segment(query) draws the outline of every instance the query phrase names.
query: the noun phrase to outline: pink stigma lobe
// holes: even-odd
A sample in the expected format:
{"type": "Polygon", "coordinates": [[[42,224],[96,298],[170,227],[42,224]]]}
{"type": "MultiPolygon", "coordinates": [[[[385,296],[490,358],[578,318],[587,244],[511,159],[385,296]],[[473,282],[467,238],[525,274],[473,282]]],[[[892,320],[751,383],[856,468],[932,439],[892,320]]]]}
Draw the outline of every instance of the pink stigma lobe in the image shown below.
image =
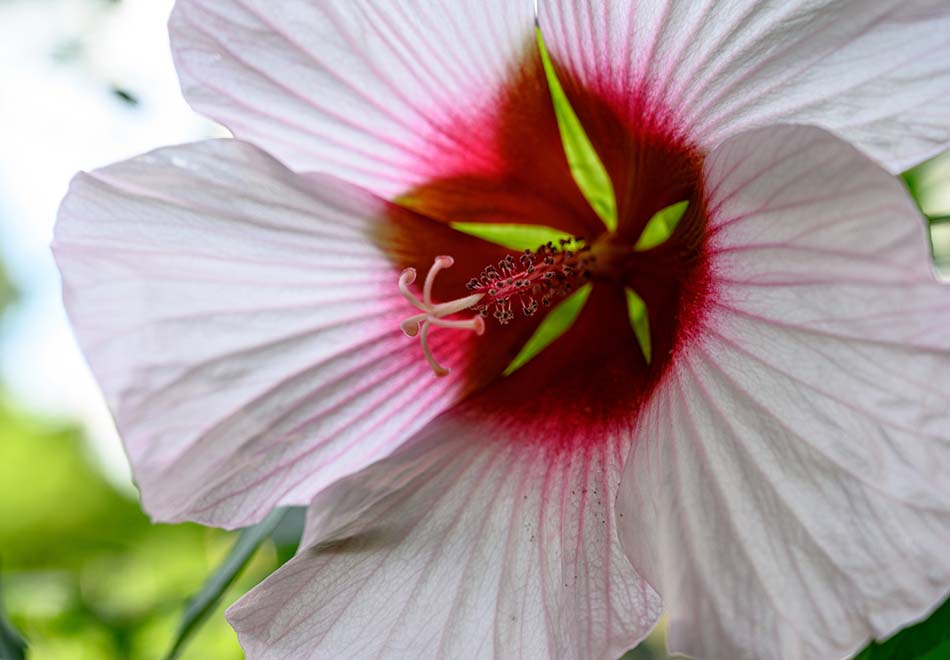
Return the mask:
{"type": "Polygon", "coordinates": [[[445,317],[458,313],[475,305],[480,301],[484,294],[476,293],[454,300],[438,304],[432,303],[432,288],[438,272],[453,265],[454,259],[450,256],[441,255],[436,257],[426,277],[423,287],[423,295],[421,300],[408,288],[416,280],[416,271],[413,267],[403,270],[398,280],[399,289],[405,298],[421,312],[404,320],[399,324],[403,333],[410,337],[419,336],[425,358],[437,377],[443,377],[449,374],[450,370],[440,365],[433,356],[428,340],[430,326],[435,326],[453,329],[474,331],[478,335],[482,335],[486,327],[481,315],[462,320],[446,320],[445,317]]]}

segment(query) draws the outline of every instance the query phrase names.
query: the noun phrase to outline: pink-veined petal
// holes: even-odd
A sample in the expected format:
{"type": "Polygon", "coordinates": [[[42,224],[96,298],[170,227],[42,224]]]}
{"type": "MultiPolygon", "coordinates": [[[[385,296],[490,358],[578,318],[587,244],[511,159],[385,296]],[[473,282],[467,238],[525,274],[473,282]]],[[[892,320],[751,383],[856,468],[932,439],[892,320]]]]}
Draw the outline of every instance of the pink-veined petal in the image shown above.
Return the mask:
{"type": "Polygon", "coordinates": [[[683,348],[640,418],[637,442],[627,461],[617,509],[625,514],[619,533],[632,562],[660,593],[668,616],[670,649],[706,658],[817,659],[847,657],[873,637],[882,638],[936,606],[950,589],[950,424],[950,288],[933,280],[924,222],[899,182],[847,144],[818,128],[787,126],[754,131],[728,140],[704,164],[710,199],[710,251],[715,290],[702,335],[683,348]]]}
{"type": "Polygon", "coordinates": [[[536,53],[532,0],[461,0],[449,2],[374,0],[334,0],[315,2],[300,0],[178,0],[170,22],[173,52],[185,94],[195,108],[228,126],[238,137],[260,145],[297,171],[324,171],[355,182],[388,199],[438,177],[496,169],[498,143],[491,123],[502,89],[535,60],[527,55],[536,53]]]}
{"type": "Polygon", "coordinates": [[[229,610],[228,617],[250,659],[284,658],[503,659],[615,660],[649,632],[659,614],[659,603],[652,589],[635,573],[623,555],[613,522],[614,497],[621,470],[619,444],[630,436],[604,438],[598,445],[579,444],[579,451],[556,452],[519,419],[506,419],[486,390],[487,400],[466,403],[439,418],[390,458],[329,488],[311,504],[308,530],[298,555],[229,610]]]}
{"type": "MultiPolygon", "coordinates": [[[[440,331],[432,334],[433,351],[457,373],[445,379],[433,378],[417,342],[403,336],[398,323],[413,311],[395,285],[400,267],[426,268],[431,264],[414,261],[419,245],[435,244],[447,227],[410,214],[350,185],[328,177],[301,178],[253,146],[229,139],[163,149],[76,178],[61,208],[54,248],[64,279],[66,305],[80,343],[109,402],[126,445],[146,510],[160,521],[194,520],[227,526],[251,524],[278,504],[306,504],[325,485],[382,457],[480,381],[466,368],[476,340],[472,332],[440,331]],[[416,224],[417,240],[397,224],[416,224]]],[[[480,253],[472,238],[458,238],[464,255],[480,253]]],[[[498,373],[512,357],[483,355],[498,373]]]]}
{"type": "Polygon", "coordinates": [[[601,0],[579,3],[569,0],[540,0],[539,21],[553,57],[566,69],[567,76],[598,92],[616,112],[635,125],[646,121],[667,124],[683,137],[709,148],[749,128],[780,123],[807,123],[823,126],[846,138],[896,173],[950,146],[950,5],[943,0],[849,0],[791,1],[779,2],[696,0],[601,0]]]}

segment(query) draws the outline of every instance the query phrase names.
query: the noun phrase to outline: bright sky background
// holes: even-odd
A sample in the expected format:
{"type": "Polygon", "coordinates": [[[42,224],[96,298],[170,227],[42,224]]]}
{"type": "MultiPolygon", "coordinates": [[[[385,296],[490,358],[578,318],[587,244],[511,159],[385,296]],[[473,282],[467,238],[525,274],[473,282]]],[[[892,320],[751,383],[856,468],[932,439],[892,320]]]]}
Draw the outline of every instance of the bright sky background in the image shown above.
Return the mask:
{"type": "Polygon", "coordinates": [[[8,0],[0,3],[0,253],[23,297],[22,304],[11,313],[0,336],[0,377],[26,405],[51,415],[78,419],[87,426],[97,457],[114,480],[130,487],[125,458],[106,409],[72,337],[60,301],[60,282],[49,249],[57,207],[72,176],[79,170],[97,167],[167,144],[189,141],[213,135],[217,129],[191,112],[181,96],[169,53],[166,23],[172,0],[124,0],[120,4],[101,0],[8,0]],[[123,102],[111,91],[115,86],[133,93],[141,103],[136,107],[123,102]]]}
{"type": "MultiPolygon", "coordinates": [[[[173,0],[0,0],[0,254],[23,294],[23,302],[8,319],[0,335],[0,377],[27,406],[57,416],[79,419],[87,428],[98,458],[114,481],[130,487],[127,464],[108,413],[72,337],[61,306],[59,277],[48,249],[57,207],[74,172],[100,166],[164,145],[221,134],[221,130],[196,116],[182,100],[169,53],[166,20],[173,0]],[[132,92],[141,102],[136,108],[123,102],[111,91],[113,86],[132,92]]],[[[931,215],[950,215],[950,159],[949,155],[927,174],[923,203],[931,215]]],[[[934,237],[942,252],[950,255],[950,226],[947,222],[934,237]]]]}

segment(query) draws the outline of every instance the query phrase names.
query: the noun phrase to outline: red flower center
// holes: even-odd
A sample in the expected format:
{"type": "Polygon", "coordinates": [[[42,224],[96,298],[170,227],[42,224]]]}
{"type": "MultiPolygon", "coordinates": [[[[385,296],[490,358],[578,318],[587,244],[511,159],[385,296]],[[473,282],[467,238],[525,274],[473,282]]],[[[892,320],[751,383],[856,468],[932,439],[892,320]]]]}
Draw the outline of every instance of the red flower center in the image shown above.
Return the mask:
{"type": "Polygon", "coordinates": [[[685,342],[698,333],[712,290],[706,247],[706,196],[703,189],[702,156],[678,129],[673,112],[644,100],[616,97],[584,88],[563,71],[557,71],[571,103],[611,179],[617,200],[617,230],[610,233],[579,191],[568,166],[540,58],[531,47],[520,72],[477,120],[446,128],[469,139],[488,140],[495,158],[461,162],[446,159],[436,150],[427,166],[444,173],[401,197],[400,202],[434,220],[411,219],[394,207],[393,218],[400,228],[396,240],[407,249],[397,268],[427,269],[438,255],[453,255],[456,265],[433,286],[434,300],[449,301],[473,294],[484,294],[475,307],[484,316],[496,319],[480,338],[463,332],[470,347],[465,377],[473,391],[486,388],[472,400],[533,428],[531,437],[547,437],[557,447],[579,434],[562,432],[566,418],[591,429],[586,438],[600,437],[596,427],[630,424],[685,342]],[[545,307],[589,279],[593,292],[573,326],[544,352],[507,378],[500,376],[544,316],[545,307]],[[455,221],[546,225],[583,239],[580,246],[549,245],[520,255],[448,228],[455,221]],[[685,214],[668,240],[648,250],[633,249],[649,220],[659,211],[680,201],[689,201],[685,214]],[[652,359],[645,359],[630,323],[625,288],[635,291],[647,306],[652,359]],[[558,411],[558,423],[546,430],[553,409],[558,411]]]}

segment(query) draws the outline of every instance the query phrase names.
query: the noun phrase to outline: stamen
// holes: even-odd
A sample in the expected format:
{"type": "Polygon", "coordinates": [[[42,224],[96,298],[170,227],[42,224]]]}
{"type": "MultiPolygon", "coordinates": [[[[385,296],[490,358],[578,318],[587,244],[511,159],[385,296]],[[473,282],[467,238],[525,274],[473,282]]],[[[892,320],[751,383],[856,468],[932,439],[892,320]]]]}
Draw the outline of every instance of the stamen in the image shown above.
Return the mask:
{"type": "Polygon", "coordinates": [[[436,257],[423,285],[423,297],[421,301],[409,288],[415,281],[417,274],[415,268],[406,268],[400,275],[398,282],[400,291],[408,301],[422,312],[400,322],[400,329],[409,337],[419,336],[425,358],[437,377],[444,377],[451,371],[441,366],[433,356],[428,340],[430,326],[436,326],[451,329],[474,331],[478,336],[485,332],[485,322],[480,314],[469,319],[461,320],[446,320],[445,317],[475,306],[485,294],[476,293],[454,300],[438,304],[432,303],[432,288],[438,272],[453,265],[454,261],[452,257],[443,255],[436,257]]]}
{"type": "Polygon", "coordinates": [[[502,326],[510,323],[515,317],[512,307],[513,300],[518,300],[524,316],[533,316],[539,310],[539,303],[548,308],[556,298],[567,296],[591,277],[590,269],[595,259],[590,248],[581,236],[572,240],[561,239],[557,246],[551,241],[534,251],[526,250],[517,260],[509,255],[496,266],[488,265],[478,277],[471,278],[465,287],[470,291],[483,294],[485,298],[474,309],[483,317],[493,316],[502,326]]]}

